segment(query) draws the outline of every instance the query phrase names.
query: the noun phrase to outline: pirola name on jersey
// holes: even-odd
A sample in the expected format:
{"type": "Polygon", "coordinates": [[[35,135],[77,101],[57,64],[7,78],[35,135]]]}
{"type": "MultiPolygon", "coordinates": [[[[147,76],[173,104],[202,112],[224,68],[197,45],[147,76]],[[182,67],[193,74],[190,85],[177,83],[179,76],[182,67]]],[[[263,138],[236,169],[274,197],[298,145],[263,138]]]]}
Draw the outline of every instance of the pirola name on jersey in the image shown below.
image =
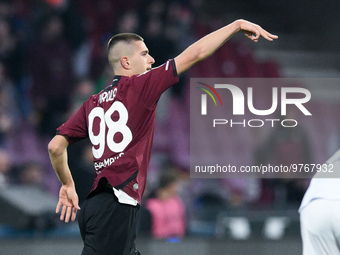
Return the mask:
{"type": "Polygon", "coordinates": [[[105,101],[107,102],[112,101],[113,101],[117,93],[117,88],[114,89],[107,92],[102,92],[104,93],[100,94],[99,98],[99,102],[100,104],[105,101]]]}
{"type": "Polygon", "coordinates": [[[95,169],[99,175],[100,171],[99,170],[104,167],[109,166],[113,163],[118,159],[122,157],[125,154],[122,152],[117,155],[117,156],[105,159],[104,161],[99,162],[95,162],[94,165],[95,169]]]}

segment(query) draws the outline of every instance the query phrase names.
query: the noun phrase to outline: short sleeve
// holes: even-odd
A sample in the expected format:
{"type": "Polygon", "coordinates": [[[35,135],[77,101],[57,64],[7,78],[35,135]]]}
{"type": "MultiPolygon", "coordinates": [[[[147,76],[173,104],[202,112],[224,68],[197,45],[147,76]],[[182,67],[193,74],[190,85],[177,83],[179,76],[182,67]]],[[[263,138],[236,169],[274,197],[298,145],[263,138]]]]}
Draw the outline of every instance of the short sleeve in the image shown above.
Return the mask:
{"type": "Polygon", "coordinates": [[[56,135],[64,135],[68,136],[69,140],[69,144],[71,144],[81,140],[88,137],[87,123],[86,119],[87,119],[86,115],[85,106],[85,102],[78,111],[73,115],[63,124],[59,127],[57,129],[56,135]]]}
{"type": "Polygon", "coordinates": [[[142,99],[147,106],[151,107],[155,106],[161,95],[165,91],[174,84],[178,83],[179,79],[176,69],[175,63],[173,59],[166,61],[163,65],[158,67],[154,68],[149,71],[139,75],[133,77],[133,89],[142,99]]]}

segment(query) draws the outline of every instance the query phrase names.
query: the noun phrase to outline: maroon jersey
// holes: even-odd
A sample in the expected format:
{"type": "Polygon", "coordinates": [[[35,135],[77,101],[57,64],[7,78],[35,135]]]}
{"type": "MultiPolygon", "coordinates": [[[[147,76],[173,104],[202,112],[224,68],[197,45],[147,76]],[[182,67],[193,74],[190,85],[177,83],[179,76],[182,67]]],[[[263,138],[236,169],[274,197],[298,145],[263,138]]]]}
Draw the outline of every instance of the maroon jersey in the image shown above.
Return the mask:
{"type": "Polygon", "coordinates": [[[155,122],[156,106],[161,94],[172,85],[178,82],[178,77],[175,66],[174,60],[169,60],[164,64],[145,73],[131,77],[119,76],[114,77],[113,84],[107,87],[98,94],[91,96],[71,118],[57,129],[57,134],[62,135],[68,135],[70,144],[88,137],[92,144],[92,150],[94,158],[94,165],[96,176],[91,192],[97,188],[100,180],[104,177],[114,187],[121,189],[140,203],[145,188],[147,172],[147,168],[150,160],[153,138],[155,122]]]}

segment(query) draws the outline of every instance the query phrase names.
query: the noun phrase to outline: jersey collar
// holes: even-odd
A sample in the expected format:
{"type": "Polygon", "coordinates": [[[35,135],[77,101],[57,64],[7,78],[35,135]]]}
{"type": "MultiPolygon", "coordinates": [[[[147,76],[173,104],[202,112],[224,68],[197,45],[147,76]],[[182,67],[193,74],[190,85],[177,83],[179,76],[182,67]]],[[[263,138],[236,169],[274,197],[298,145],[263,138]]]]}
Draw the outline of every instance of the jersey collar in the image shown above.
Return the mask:
{"type": "Polygon", "coordinates": [[[118,83],[122,76],[118,75],[115,75],[112,82],[112,87],[115,87],[119,84],[118,83]]]}

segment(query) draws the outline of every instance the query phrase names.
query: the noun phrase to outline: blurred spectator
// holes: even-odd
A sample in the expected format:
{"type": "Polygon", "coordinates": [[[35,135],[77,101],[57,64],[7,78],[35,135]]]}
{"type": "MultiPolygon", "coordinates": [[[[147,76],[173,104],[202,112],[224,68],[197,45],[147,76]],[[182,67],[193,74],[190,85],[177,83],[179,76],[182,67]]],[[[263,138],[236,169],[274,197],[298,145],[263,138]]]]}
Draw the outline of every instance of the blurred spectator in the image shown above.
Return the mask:
{"type": "Polygon", "coordinates": [[[191,180],[190,187],[191,195],[193,198],[193,206],[190,207],[192,218],[193,218],[199,221],[211,222],[215,222],[219,213],[225,211],[229,209],[229,200],[230,192],[226,192],[226,189],[220,179],[215,179],[211,178],[207,179],[206,178],[198,179],[200,178],[195,178],[191,180]]]}
{"type": "Polygon", "coordinates": [[[193,16],[192,12],[189,7],[185,4],[175,1],[169,1],[166,10],[166,18],[165,16],[166,21],[165,34],[168,38],[177,43],[178,52],[180,52],[190,45],[194,40],[191,31],[193,23],[193,16]]]}
{"type": "Polygon", "coordinates": [[[8,77],[6,73],[5,67],[2,61],[0,59],[0,146],[5,146],[6,141],[9,135],[14,133],[17,129],[19,125],[20,121],[20,116],[17,102],[18,102],[15,89],[12,82],[8,77]]]}
{"type": "Polygon", "coordinates": [[[133,33],[138,33],[140,21],[139,23],[139,17],[138,12],[137,12],[134,10],[128,10],[122,14],[118,20],[117,24],[117,28],[115,32],[116,33],[124,33],[128,32],[133,33]]]}
{"type": "Polygon", "coordinates": [[[230,208],[235,210],[244,209],[249,205],[258,200],[261,192],[261,184],[259,179],[255,178],[227,178],[220,180],[223,184],[223,189],[228,195],[228,204],[230,208]]]}
{"type": "Polygon", "coordinates": [[[165,18],[166,8],[166,1],[162,0],[154,0],[149,2],[144,6],[144,10],[142,13],[144,17],[143,18],[144,20],[153,19],[158,19],[162,21],[163,22],[165,18]]]}
{"type": "Polygon", "coordinates": [[[150,198],[145,202],[145,206],[151,215],[151,235],[156,238],[162,239],[173,238],[180,238],[184,236],[186,231],[186,212],[184,204],[182,200],[178,194],[179,188],[179,181],[177,173],[169,169],[160,176],[159,182],[159,186],[155,192],[155,196],[150,198]]]}
{"type": "Polygon", "coordinates": [[[0,0],[0,17],[3,18],[9,18],[11,15],[12,14],[11,9],[10,1],[6,0],[0,0]]]}
{"type": "Polygon", "coordinates": [[[72,59],[70,46],[63,36],[63,23],[60,16],[52,14],[46,16],[41,22],[40,36],[38,37],[31,50],[31,58],[30,58],[32,81],[31,94],[34,110],[34,118],[33,120],[41,134],[50,136],[55,134],[56,128],[64,118],[64,114],[68,111],[70,98],[72,95],[74,84],[74,77],[72,67],[72,59]]]}
{"type": "Polygon", "coordinates": [[[89,78],[84,77],[86,78],[80,78],[77,83],[75,89],[74,93],[71,99],[71,104],[70,109],[68,114],[66,114],[70,116],[73,115],[88,98],[95,93],[95,85],[93,81],[89,78]]]}
{"type": "Polygon", "coordinates": [[[9,184],[10,180],[9,175],[11,174],[12,168],[8,153],[3,149],[0,148],[0,188],[6,187],[9,184]]]}
{"type": "Polygon", "coordinates": [[[133,0],[122,0],[118,1],[104,0],[90,1],[76,0],[76,6],[78,7],[80,15],[84,18],[84,26],[87,33],[87,39],[89,43],[88,53],[90,54],[89,75],[96,81],[102,72],[107,61],[106,53],[107,41],[115,32],[113,31],[121,30],[117,27],[132,29],[130,28],[140,24],[135,18],[132,10],[138,10],[138,7],[141,1],[133,0]]]}
{"type": "Polygon", "coordinates": [[[88,38],[86,36],[86,31],[83,18],[80,14],[79,10],[73,0],[46,0],[50,5],[60,16],[64,24],[64,33],[65,37],[70,45],[72,52],[73,69],[76,77],[81,77],[89,75],[90,61],[90,47],[88,38]]]}
{"type": "Polygon", "coordinates": [[[40,163],[32,161],[33,162],[29,162],[20,168],[19,172],[18,181],[20,184],[25,185],[33,186],[45,189],[44,182],[45,174],[42,166],[40,163]]]}
{"type": "MultiPolygon", "coordinates": [[[[59,14],[64,24],[64,34],[66,38],[70,44],[72,50],[76,50],[86,39],[86,36],[83,19],[79,12],[79,10],[73,0],[44,0],[44,2],[47,2],[51,8],[46,7],[54,11],[54,12],[59,14]]],[[[38,8],[44,3],[40,3],[40,5],[38,3],[37,8],[38,8]]]]}
{"type": "Polygon", "coordinates": [[[14,35],[13,30],[10,23],[7,19],[0,17],[0,61],[2,61],[7,70],[9,78],[14,82],[14,85],[18,85],[20,79],[23,74],[23,54],[20,49],[19,42],[18,38],[14,35]]]}

